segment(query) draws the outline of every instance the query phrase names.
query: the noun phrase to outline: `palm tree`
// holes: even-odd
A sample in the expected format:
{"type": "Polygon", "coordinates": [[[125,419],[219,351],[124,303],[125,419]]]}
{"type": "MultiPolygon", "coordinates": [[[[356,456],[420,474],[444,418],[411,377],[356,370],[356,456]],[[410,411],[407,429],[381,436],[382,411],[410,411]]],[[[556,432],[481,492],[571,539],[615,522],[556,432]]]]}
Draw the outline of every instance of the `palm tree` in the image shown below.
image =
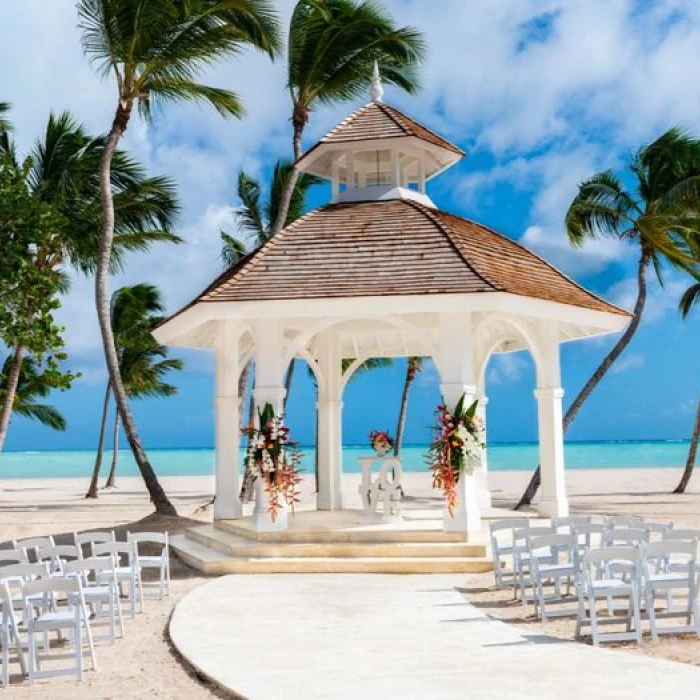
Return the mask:
{"type": "MultiPolygon", "coordinates": [[[[700,399],[697,405],[692,435],[685,467],[681,479],[673,492],[675,494],[680,494],[684,493],[693,474],[697,453],[698,443],[700,436],[700,399]]],[[[683,317],[685,319],[693,307],[697,304],[700,297],[700,282],[696,282],[684,292],[679,303],[679,308],[683,317]]]]}
{"type": "MultiPolygon", "coordinates": [[[[30,357],[24,357],[20,365],[19,378],[15,392],[13,406],[13,413],[40,422],[41,424],[58,431],[66,431],[66,421],[59,411],[53,406],[37,402],[36,398],[44,398],[49,395],[50,389],[44,381],[36,362],[30,357]]],[[[5,359],[0,376],[0,402],[4,401],[8,386],[8,376],[15,357],[11,355],[5,359]]]]}
{"type": "MultiPolygon", "coordinates": [[[[168,371],[182,368],[182,362],[177,359],[167,359],[167,349],[160,345],[151,334],[152,329],[163,319],[164,306],[158,288],[148,284],[121,287],[112,296],[110,307],[110,319],[118,352],[121,378],[130,397],[137,398],[172,395],[176,392],[176,388],[163,382],[163,377],[168,371]]],[[[97,456],[86,498],[96,498],[111,388],[108,384],[103,410],[97,456]]],[[[113,485],[116,462],[116,449],[118,445],[115,437],[115,452],[108,485],[113,485]]],[[[114,433],[118,436],[119,424],[119,411],[115,415],[114,433]]]]}
{"type": "Polygon", "coordinates": [[[406,371],[397,424],[395,446],[394,452],[396,457],[400,456],[405,427],[408,401],[411,386],[416,376],[416,374],[423,371],[423,358],[412,356],[407,358],[406,371]]]}
{"type": "MultiPolygon", "coordinates": [[[[695,251],[700,235],[700,141],[677,128],[672,128],[631,157],[627,167],[635,185],[633,190],[627,189],[622,180],[610,171],[601,172],[583,182],[566,215],[566,228],[570,243],[580,248],[586,240],[605,235],[636,245],[639,256],[637,266],[637,296],[630,324],[576,397],[563,418],[563,431],[567,430],[583,404],[630,342],[639,327],[647,298],[647,269],[652,264],[659,283],[663,285],[662,270],[664,262],[697,277],[699,273],[695,251]]],[[[540,470],[539,466],[515,509],[530,504],[540,484],[540,470]]]]}
{"type": "MultiPolygon", "coordinates": [[[[69,266],[86,275],[95,271],[99,247],[99,230],[101,218],[101,201],[97,171],[105,145],[105,137],[94,138],[67,112],[49,116],[44,133],[30,151],[31,166],[28,178],[34,196],[51,205],[71,223],[60,230],[60,253],[49,256],[39,250],[34,263],[58,270],[69,266]]],[[[127,252],[147,250],[152,243],[160,241],[178,243],[182,240],[170,231],[178,209],[174,181],[164,177],[148,177],[143,166],[121,150],[114,153],[111,175],[115,212],[115,233],[110,268],[112,272],[122,270],[127,252]]],[[[6,155],[17,162],[14,144],[6,132],[0,140],[0,155],[6,155]]],[[[22,355],[21,348],[13,348],[13,358],[22,355]]],[[[107,404],[110,390],[108,386],[105,399],[107,404]]],[[[66,279],[63,292],[69,288],[66,279]]]]}
{"type": "Polygon", "coordinates": [[[170,102],[186,102],[210,105],[224,116],[241,117],[244,110],[235,93],[198,82],[199,75],[206,67],[251,45],[274,56],[279,46],[276,16],[270,4],[264,0],[194,0],[187,2],[170,0],[78,0],[78,10],[84,50],[104,77],[114,76],[118,93],[116,109],[98,171],[102,200],[102,224],[95,280],[96,305],[109,377],[126,435],[156,511],[165,514],[177,514],[163,490],[147,457],[130,410],[127,395],[119,374],[119,360],[111,327],[108,277],[115,227],[115,210],[110,184],[113,155],[128,125],[135,105],[146,120],[151,118],[154,107],[170,102]]]}
{"type": "MultiPolygon", "coordinates": [[[[235,211],[236,221],[239,232],[252,242],[252,253],[270,240],[272,226],[278,215],[281,197],[293,170],[292,164],[285,161],[277,161],[273,170],[270,188],[267,199],[263,201],[263,187],[258,180],[244,171],[239,172],[237,182],[237,194],[241,204],[235,211]]],[[[315,185],[320,183],[320,179],[310,174],[303,174],[296,179],[284,225],[289,225],[303,215],[309,190],[315,185]]],[[[222,250],[221,257],[227,268],[239,263],[249,253],[243,240],[221,231],[222,250]]],[[[243,369],[239,378],[238,392],[240,424],[249,424],[254,413],[252,395],[250,401],[248,421],[244,420],[242,409],[243,403],[254,368],[250,360],[243,369]]],[[[246,501],[252,494],[252,480],[250,474],[245,473],[240,497],[246,501]]],[[[284,405],[285,410],[291,384],[293,363],[287,372],[284,405]]]]}
{"type": "MultiPolygon", "coordinates": [[[[310,113],[319,105],[331,105],[358,98],[365,92],[375,61],[379,63],[384,80],[412,93],[418,88],[414,68],[423,60],[424,42],[419,31],[411,27],[397,27],[389,14],[378,0],[299,0],[294,8],[289,27],[287,45],[287,85],[292,103],[293,152],[295,163],[301,157],[303,132],[309,121],[310,113]]],[[[277,218],[272,228],[272,236],[284,228],[298,171],[295,167],[282,194],[277,218]]]]}

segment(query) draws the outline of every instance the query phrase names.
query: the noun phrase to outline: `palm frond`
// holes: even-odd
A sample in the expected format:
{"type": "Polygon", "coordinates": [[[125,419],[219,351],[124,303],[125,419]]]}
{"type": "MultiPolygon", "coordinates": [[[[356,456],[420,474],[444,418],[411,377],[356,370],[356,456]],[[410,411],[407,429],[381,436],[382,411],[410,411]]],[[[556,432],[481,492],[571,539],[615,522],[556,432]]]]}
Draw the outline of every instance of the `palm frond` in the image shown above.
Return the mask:
{"type": "Polygon", "coordinates": [[[37,404],[30,402],[24,402],[18,404],[14,409],[15,413],[31,420],[35,420],[45,426],[57,431],[65,431],[67,427],[66,421],[62,414],[54,407],[44,404],[37,404]]]}
{"type": "MultiPolygon", "coordinates": [[[[274,167],[272,181],[266,211],[266,218],[268,222],[274,222],[278,215],[281,199],[292,172],[292,163],[288,161],[277,161],[274,167]]],[[[319,177],[306,173],[299,173],[293,190],[284,226],[288,226],[303,215],[308,191],[314,186],[323,182],[319,177]]],[[[261,244],[266,241],[260,241],[261,244]]]]}
{"type": "Polygon", "coordinates": [[[237,194],[242,204],[235,212],[236,221],[239,229],[254,238],[258,246],[265,242],[268,237],[268,228],[269,220],[266,221],[263,214],[261,201],[262,191],[260,183],[254,178],[244,171],[239,171],[237,181],[237,194]]]}
{"type": "Polygon", "coordinates": [[[221,259],[226,269],[230,268],[239,263],[248,253],[244,242],[237,238],[221,230],[220,235],[222,245],[221,248],[221,259]]]}
{"type": "Polygon", "coordinates": [[[6,133],[11,131],[13,127],[11,122],[7,116],[11,108],[10,103],[6,102],[0,102],[0,134],[6,133]]]}

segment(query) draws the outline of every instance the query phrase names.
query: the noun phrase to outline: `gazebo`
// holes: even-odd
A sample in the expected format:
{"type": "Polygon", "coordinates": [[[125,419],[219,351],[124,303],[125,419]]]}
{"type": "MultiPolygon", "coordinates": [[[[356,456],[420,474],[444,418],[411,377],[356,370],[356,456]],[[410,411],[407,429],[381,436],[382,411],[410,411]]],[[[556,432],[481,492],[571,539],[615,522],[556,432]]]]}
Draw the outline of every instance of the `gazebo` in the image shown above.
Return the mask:
{"type": "MultiPolygon", "coordinates": [[[[528,350],[534,359],[542,489],[538,507],[542,516],[561,516],[569,513],[565,486],[560,343],[620,331],[628,323],[629,314],[586,290],[520,244],[476,222],[438,210],[426,192],[426,184],[466,155],[459,148],[382,100],[382,88],[375,74],[370,92],[372,101],[348,116],[299,159],[297,167],[332,182],[332,201],[302,217],[222,275],[154,332],[159,341],[170,346],[213,349],[215,357],[215,417],[216,474],[215,520],[241,519],[238,380],[241,369],[252,357],[255,362],[254,403],[282,409],[285,371],[293,358],[303,358],[314,373],[318,388],[318,511],[342,510],[342,419],[344,387],[355,370],[370,357],[431,357],[437,367],[444,402],[453,406],[462,394],[486,407],[484,371],[491,354],[528,350]]],[[[480,530],[481,509],[489,505],[485,455],[481,469],[460,481],[459,511],[445,521],[445,528],[470,533],[480,530]]]]}

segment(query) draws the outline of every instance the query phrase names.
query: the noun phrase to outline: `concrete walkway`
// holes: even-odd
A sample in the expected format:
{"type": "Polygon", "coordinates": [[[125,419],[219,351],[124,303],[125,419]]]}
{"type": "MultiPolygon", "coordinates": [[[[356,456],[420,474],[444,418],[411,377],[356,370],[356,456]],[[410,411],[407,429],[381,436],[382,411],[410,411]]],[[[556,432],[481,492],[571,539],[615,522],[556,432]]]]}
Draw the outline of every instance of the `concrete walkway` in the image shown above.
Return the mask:
{"type": "Polygon", "coordinates": [[[211,581],[192,592],[177,606],[170,625],[171,639],[182,654],[202,673],[224,687],[251,700],[344,699],[459,700],[572,699],[665,698],[697,700],[700,686],[700,668],[607,649],[599,649],[524,631],[488,617],[466,602],[455,589],[465,579],[454,575],[412,576],[372,575],[263,575],[255,576],[229,576],[211,581]]]}

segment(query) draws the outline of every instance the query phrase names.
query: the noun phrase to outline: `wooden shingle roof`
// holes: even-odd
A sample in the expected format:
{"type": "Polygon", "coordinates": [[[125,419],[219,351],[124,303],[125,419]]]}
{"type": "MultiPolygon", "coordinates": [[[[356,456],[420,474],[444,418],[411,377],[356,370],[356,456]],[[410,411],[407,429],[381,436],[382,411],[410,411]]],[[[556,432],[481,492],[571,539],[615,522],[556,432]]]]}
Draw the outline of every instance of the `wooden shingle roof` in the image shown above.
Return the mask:
{"type": "Polygon", "coordinates": [[[311,150],[315,149],[321,144],[327,143],[334,144],[360,141],[408,137],[412,136],[462,156],[466,154],[461,149],[424,126],[415,121],[397,109],[381,102],[370,102],[353,113],[337,125],[320,140],[311,150]]]}
{"type": "Polygon", "coordinates": [[[215,280],[193,303],[376,296],[504,292],[620,314],[627,313],[587,291],[518,243],[477,223],[429,208],[410,200],[389,200],[329,205],[314,211],[292,224],[261,248],[215,280]]]}

